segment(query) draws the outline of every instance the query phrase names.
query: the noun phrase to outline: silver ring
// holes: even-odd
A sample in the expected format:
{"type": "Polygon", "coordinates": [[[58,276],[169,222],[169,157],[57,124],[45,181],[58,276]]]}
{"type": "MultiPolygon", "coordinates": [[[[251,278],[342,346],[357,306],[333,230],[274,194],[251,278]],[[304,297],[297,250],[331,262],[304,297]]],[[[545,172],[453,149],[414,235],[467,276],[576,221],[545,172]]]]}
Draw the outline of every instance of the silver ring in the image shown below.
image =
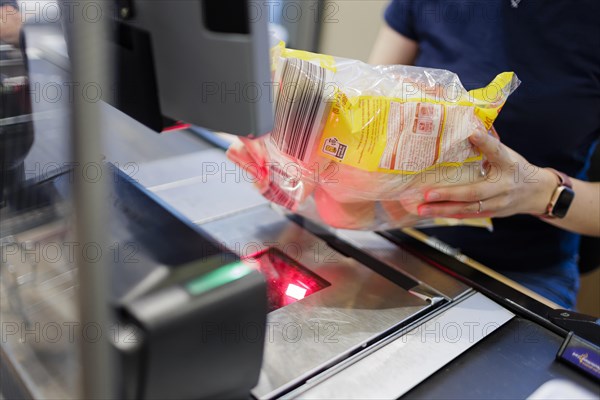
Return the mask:
{"type": "Polygon", "coordinates": [[[477,201],[479,202],[479,208],[477,212],[477,214],[480,214],[483,210],[483,201],[481,200],[477,201]]]}

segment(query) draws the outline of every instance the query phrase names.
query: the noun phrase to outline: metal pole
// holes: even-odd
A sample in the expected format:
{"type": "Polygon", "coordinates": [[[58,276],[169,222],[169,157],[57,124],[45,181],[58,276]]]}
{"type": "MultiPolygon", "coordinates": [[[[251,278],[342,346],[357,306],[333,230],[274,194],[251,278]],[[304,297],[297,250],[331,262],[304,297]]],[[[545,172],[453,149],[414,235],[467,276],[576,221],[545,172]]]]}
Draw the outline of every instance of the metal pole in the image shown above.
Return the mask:
{"type": "Polygon", "coordinates": [[[71,10],[72,26],[70,41],[70,55],[72,76],[75,83],[82,90],[74,98],[72,113],[73,157],[75,168],[73,194],[76,236],[81,249],[85,247],[92,253],[78,252],[77,264],[79,287],[78,295],[81,327],[80,343],[81,375],[81,397],[87,399],[106,399],[115,398],[112,372],[111,347],[109,343],[109,317],[108,294],[110,259],[108,255],[106,222],[108,215],[107,208],[104,203],[107,198],[108,181],[105,170],[101,169],[103,179],[97,180],[96,172],[102,167],[102,140],[100,102],[96,100],[98,87],[107,95],[109,63],[107,56],[105,37],[105,23],[107,8],[103,7],[107,1],[81,0],[71,10]],[[97,341],[85,333],[101,327],[101,338],[97,341]],[[94,251],[100,248],[102,253],[98,256],[94,251]]]}

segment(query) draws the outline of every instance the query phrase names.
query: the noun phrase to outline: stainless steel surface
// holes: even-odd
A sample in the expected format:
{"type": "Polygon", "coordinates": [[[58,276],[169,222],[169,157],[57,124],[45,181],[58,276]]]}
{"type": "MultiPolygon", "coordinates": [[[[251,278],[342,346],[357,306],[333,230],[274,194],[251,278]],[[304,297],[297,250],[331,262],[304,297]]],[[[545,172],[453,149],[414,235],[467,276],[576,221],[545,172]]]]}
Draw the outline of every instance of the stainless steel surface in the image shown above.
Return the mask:
{"type": "Polygon", "coordinates": [[[306,399],[396,399],[404,394],[458,356],[466,351],[495,330],[510,320],[515,315],[479,293],[475,293],[443,311],[435,317],[405,334],[325,380],[321,382],[316,382],[307,390],[299,389],[285,397],[297,397],[306,399]]]}
{"type": "Polygon", "coordinates": [[[226,246],[243,257],[259,250],[271,247],[278,248],[313,272],[328,281],[331,285],[297,302],[269,313],[263,366],[259,382],[252,393],[259,398],[272,397],[340,360],[382,334],[401,325],[407,319],[425,311],[430,304],[355,261],[336,252],[319,239],[265,205],[253,208],[222,219],[203,224],[203,228],[226,246]]]}
{"type": "Polygon", "coordinates": [[[369,270],[357,262],[334,251],[322,241],[290,221],[260,197],[250,181],[243,178],[243,173],[227,161],[220,150],[210,150],[166,160],[142,164],[136,174],[138,181],[147,186],[163,200],[200,225],[227,247],[244,257],[269,247],[276,247],[333,284],[299,302],[270,313],[264,365],[260,382],[253,392],[256,397],[271,397],[342,359],[367,340],[399,324],[408,317],[428,307],[429,301],[438,302],[446,298],[457,299],[471,291],[468,287],[408,254],[378,235],[365,232],[339,232],[340,236],[376,258],[401,271],[406,270],[421,284],[413,288],[410,293],[369,270]],[[328,335],[335,335],[336,343],[327,342],[328,335]],[[302,332],[299,338],[290,337],[298,331],[302,332]]]}
{"type": "Polygon", "coordinates": [[[0,119],[0,126],[4,126],[8,125],[21,123],[28,122],[32,121],[32,115],[30,114],[24,114],[17,116],[4,118],[0,119]]]}
{"type": "MultiPolygon", "coordinates": [[[[505,284],[552,309],[558,309],[562,307],[543,296],[492,269],[461,253],[460,251],[441,241],[436,238],[429,236],[418,230],[413,228],[404,228],[403,232],[417,240],[421,241],[455,259],[466,265],[472,269],[487,275],[496,280],[505,284]]],[[[518,305],[511,299],[505,298],[505,300],[518,307],[523,307],[518,305]]]]}
{"type": "MultiPolygon", "coordinates": [[[[112,61],[107,51],[104,39],[108,32],[107,22],[104,18],[91,22],[83,13],[74,13],[71,42],[71,73],[74,82],[95,82],[102,92],[110,93],[110,89],[112,61]]],[[[90,179],[83,173],[84,169],[77,169],[73,183],[73,198],[76,239],[81,243],[94,243],[102,249],[107,249],[109,241],[106,225],[108,210],[104,201],[107,197],[109,183],[105,173],[97,180],[90,179]]],[[[95,323],[104,330],[109,329],[109,306],[110,258],[106,256],[93,260],[78,253],[75,260],[77,266],[79,319],[84,327],[95,323]]],[[[82,94],[73,97],[72,112],[72,121],[73,159],[79,166],[101,165],[104,144],[102,120],[98,102],[92,102],[82,94]]],[[[103,335],[96,341],[82,339],[79,343],[81,354],[82,397],[88,399],[103,399],[115,397],[114,376],[114,368],[108,335],[103,335]]],[[[83,9],[90,5],[95,6],[101,14],[108,11],[107,4],[98,4],[91,0],[84,0],[80,3],[83,9]]]]}
{"type": "Polygon", "coordinates": [[[420,298],[433,304],[441,303],[445,300],[449,300],[445,296],[430,286],[423,283],[420,284],[410,289],[409,292],[414,295],[420,298]]]}
{"type": "Polygon", "coordinates": [[[218,149],[210,149],[191,154],[158,161],[140,164],[133,177],[166,202],[195,223],[201,223],[254,207],[268,203],[252,185],[249,177],[230,161],[226,157],[223,151],[218,149]]]}
{"type": "Polygon", "coordinates": [[[338,237],[352,244],[366,253],[383,262],[393,268],[404,273],[409,276],[434,288],[441,293],[452,299],[456,299],[468,292],[471,288],[438,269],[431,266],[377,234],[372,232],[341,230],[334,231],[338,237]]]}

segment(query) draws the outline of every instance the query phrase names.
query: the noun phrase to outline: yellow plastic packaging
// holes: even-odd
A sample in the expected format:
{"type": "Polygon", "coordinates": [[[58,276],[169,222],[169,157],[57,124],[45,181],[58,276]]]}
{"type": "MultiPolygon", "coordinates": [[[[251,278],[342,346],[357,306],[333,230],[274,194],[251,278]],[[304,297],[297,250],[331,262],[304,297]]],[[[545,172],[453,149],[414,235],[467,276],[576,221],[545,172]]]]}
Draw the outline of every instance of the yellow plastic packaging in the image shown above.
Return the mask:
{"type": "Polygon", "coordinates": [[[371,230],[379,230],[410,226],[428,226],[464,224],[491,228],[491,220],[482,218],[458,220],[421,218],[416,214],[420,190],[433,185],[457,185],[484,179],[482,171],[482,157],[466,139],[475,132],[488,132],[506,100],[520,83],[513,72],[500,73],[487,87],[467,92],[455,74],[445,70],[398,65],[373,66],[358,61],[289,49],[281,42],[271,49],[273,74],[275,122],[272,133],[256,139],[244,139],[230,148],[227,155],[255,177],[257,187],[266,198],[299,214],[337,228],[371,230]]]}

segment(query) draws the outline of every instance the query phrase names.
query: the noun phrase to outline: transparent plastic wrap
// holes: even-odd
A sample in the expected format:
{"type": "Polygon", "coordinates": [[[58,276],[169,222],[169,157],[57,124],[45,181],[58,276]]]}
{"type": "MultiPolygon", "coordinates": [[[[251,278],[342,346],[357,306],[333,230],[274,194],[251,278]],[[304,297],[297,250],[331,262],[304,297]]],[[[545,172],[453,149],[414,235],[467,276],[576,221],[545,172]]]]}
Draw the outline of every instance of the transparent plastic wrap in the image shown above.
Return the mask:
{"type": "Polygon", "coordinates": [[[507,98],[520,83],[514,73],[506,72],[497,76],[487,87],[467,92],[455,74],[445,70],[398,65],[372,66],[359,61],[288,49],[281,42],[271,50],[273,74],[275,121],[272,133],[256,139],[243,138],[229,148],[228,157],[244,168],[265,198],[296,213],[336,228],[370,230],[379,230],[403,227],[465,224],[491,228],[491,221],[486,218],[456,220],[448,219],[426,219],[418,216],[417,208],[422,190],[433,185],[455,185],[485,179],[481,155],[467,140],[474,132],[490,132],[494,121],[507,98]]]}

